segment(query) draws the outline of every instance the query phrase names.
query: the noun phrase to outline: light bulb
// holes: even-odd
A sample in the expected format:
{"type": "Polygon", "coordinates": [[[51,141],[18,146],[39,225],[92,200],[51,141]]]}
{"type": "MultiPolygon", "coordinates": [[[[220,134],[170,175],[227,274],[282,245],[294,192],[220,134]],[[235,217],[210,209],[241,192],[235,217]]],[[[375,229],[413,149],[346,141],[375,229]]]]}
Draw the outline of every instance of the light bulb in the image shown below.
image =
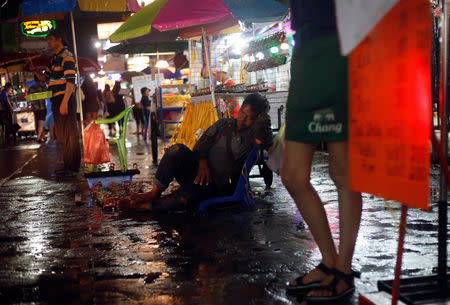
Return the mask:
{"type": "Polygon", "coordinates": [[[155,67],[164,69],[165,68],[169,67],[169,65],[167,61],[163,60],[159,60],[155,65],[155,67]]]}
{"type": "Polygon", "coordinates": [[[289,48],[289,47],[288,43],[285,42],[281,44],[280,47],[281,50],[288,50],[289,48]]]}

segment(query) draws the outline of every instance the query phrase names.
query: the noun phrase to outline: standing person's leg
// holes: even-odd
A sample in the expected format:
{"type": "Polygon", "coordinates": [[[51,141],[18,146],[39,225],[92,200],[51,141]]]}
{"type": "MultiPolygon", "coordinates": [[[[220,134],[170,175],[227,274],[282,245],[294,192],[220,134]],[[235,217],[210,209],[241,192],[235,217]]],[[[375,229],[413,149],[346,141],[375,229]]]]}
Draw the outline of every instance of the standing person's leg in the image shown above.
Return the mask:
{"type": "MultiPolygon", "coordinates": [[[[348,147],[347,141],[341,141],[337,142],[328,142],[329,160],[329,166],[330,176],[337,188],[339,205],[339,215],[340,235],[339,250],[335,266],[336,269],[345,274],[351,274],[351,264],[360,223],[361,218],[362,204],[361,193],[350,190],[349,183],[349,170],[348,147]]],[[[340,279],[336,286],[336,291],[338,295],[350,287],[344,280],[340,279]]],[[[314,290],[309,293],[310,296],[329,296],[333,294],[330,290],[314,290]]],[[[324,281],[323,285],[328,285],[333,281],[335,275],[331,275],[324,281]]]]}
{"type": "Polygon", "coordinates": [[[148,129],[150,117],[150,112],[145,108],[143,109],[144,117],[144,125],[145,123],[144,130],[144,140],[147,140],[148,129]]]}
{"type": "MultiPolygon", "coordinates": [[[[322,263],[329,269],[334,267],[337,255],[334,243],[332,238],[324,208],[320,198],[310,182],[310,178],[312,159],[315,149],[315,144],[290,141],[285,141],[285,146],[281,176],[283,183],[294,200],[303,218],[306,222],[319,248],[322,255],[322,263]]],[[[295,280],[291,281],[288,286],[299,286],[323,280],[327,274],[316,268],[307,274],[301,279],[302,283],[299,283],[295,280]]]]}
{"type": "MultiPolygon", "coordinates": [[[[54,124],[53,124],[49,126],[50,142],[52,143],[56,140],[55,129],[54,124]]],[[[53,118],[53,113],[52,116],[53,118]]]]}
{"type": "Polygon", "coordinates": [[[158,159],[158,150],[157,135],[157,131],[158,127],[156,119],[156,115],[155,113],[151,113],[151,119],[150,117],[151,123],[151,133],[150,135],[151,139],[152,159],[152,163],[155,165],[157,165],[158,159]]]}
{"type": "Polygon", "coordinates": [[[76,116],[76,105],[72,95],[69,101],[68,110],[68,115],[61,115],[59,111],[59,106],[62,100],[62,96],[58,96],[54,98],[54,101],[52,107],[55,123],[56,136],[63,153],[64,167],[65,170],[78,171],[79,169],[81,157],[76,116]]]}
{"type": "Polygon", "coordinates": [[[138,116],[138,112],[137,111],[136,106],[135,106],[132,111],[133,112],[133,116],[135,120],[136,126],[136,130],[135,134],[138,135],[139,135],[140,125],[140,120],[138,116]]]}
{"type": "Polygon", "coordinates": [[[59,108],[61,103],[62,97],[58,96],[51,98],[52,107],[51,105],[51,107],[53,115],[53,119],[54,123],[53,127],[55,136],[58,141],[58,146],[63,147],[64,143],[63,145],[64,139],[62,129],[62,116],[59,111],[59,108]]]}
{"type": "Polygon", "coordinates": [[[81,153],[79,139],[79,131],[77,127],[76,108],[76,102],[73,94],[69,101],[68,114],[66,117],[67,130],[67,134],[69,139],[67,150],[67,158],[64,159],[67,160],[67,164],[70,170],[78,172],[80,165],[81,157],[81,153]]]}
{"type": "Polygon", "coordinates": [[[44,121],[42,120],[38,120],[38,129],[37,138],[38,142],[44,141],[42,140],[45,138],[44,133],[44,121]]]}

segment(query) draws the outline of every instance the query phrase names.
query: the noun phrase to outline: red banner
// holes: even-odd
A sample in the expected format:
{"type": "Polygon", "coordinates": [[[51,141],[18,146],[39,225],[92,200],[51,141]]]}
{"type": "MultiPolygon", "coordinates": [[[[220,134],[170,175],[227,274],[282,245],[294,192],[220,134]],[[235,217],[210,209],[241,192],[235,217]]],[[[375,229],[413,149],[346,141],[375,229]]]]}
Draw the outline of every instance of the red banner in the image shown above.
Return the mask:
{"type": "Polygon", "coordinates": [[[370,193],[387,199],[394,200],[413,207],[428,209],[429,191],[431,101],[430,75],[432,31],[430,5],[428,0],[401,0],[380,22],[365,39],[349,56],[349,129],[350,186],[353,190],[370,193]]]}

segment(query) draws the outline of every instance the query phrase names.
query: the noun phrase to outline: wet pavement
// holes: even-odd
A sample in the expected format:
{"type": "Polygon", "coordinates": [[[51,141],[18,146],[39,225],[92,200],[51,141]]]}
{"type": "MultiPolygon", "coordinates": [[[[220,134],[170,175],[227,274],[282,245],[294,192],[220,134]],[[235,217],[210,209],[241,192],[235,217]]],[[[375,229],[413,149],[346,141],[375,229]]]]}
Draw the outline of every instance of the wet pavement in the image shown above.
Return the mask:
{"type": "MultiPolygon", "coordinates": [[[[301,304],[295,297],[287,296],[284,289],[286,281],[313,268],[320,260],[318,250],[292,199],[282,185],[279,177],[274,177],[273,188],[265,190],[262,178],[254,178],[251,182],[257,193],[255,208],[247,209],[236,206],[221,207],[202,215],[179,213],[156,215],[140,212],[121,213],[101,208],[88,202],[77,206],[74,202],[74,193],[87,191],[87,183],[83,178],[59,179],[52,174],[62,164],[57,161],[57,146],[28,144],[10,149],[1,149],[0,182],[0,304],[301,304]]],[[[381,279],[392,279],[396,253],[399,215],[399,204],[391,203],[394,215],[387,208],[382,199],[364,193],[364,211],[353,264],[354,269],[362,272],[361,279],[356,280],[357,292],[350,298],[332,304],[357,304],[357,294],[377,291],[376,282],[381,279]]],[[[403,276],[432,275],[437,264],[437,184],[438,170],[435,166],[432,170],[431,212],[409,209],[403,268],[403,276]]],[[[317,153],[314,160],[312,181],[324,202],[333,235],[338,236],[338,217],[337,194],[327,172],[327,154],[317,153]]],[[[127,143],[129,164],[138,163],[142,173],[134,178],[149,183],[156,168],[151,165],[151,148],[131,134],[127,143]]],[[[112,159],[118,164],[115,148],[111,147],[112,159]]]]}

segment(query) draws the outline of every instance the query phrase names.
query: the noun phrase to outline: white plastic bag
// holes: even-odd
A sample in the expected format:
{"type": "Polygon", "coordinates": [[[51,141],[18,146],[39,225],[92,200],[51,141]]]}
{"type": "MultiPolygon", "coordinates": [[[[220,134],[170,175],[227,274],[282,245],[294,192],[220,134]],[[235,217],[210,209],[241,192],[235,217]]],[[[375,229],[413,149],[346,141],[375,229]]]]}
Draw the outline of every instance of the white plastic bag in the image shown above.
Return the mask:
{"type": "Polygon", "coordinates": [[[277,135],[275,136],[273,145],[269,148],[268,153],[269,157],[266,163],[269,168],[274,172],[279,175],[281,171],[283,158],[284,149],[285,129],[285,124],[283,123],[279,130],[277,135]]]}

